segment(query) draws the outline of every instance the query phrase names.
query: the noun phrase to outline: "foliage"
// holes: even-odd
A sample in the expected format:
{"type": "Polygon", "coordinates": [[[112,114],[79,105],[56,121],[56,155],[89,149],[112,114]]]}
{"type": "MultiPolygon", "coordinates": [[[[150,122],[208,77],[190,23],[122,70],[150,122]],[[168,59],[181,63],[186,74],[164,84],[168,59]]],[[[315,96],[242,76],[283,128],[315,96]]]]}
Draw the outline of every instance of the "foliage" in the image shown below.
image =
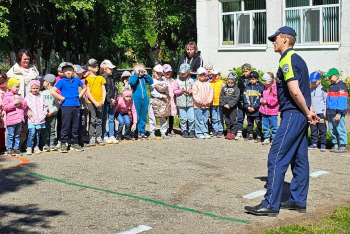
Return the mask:
{"type": "MultiPolygon", "coordinates": [[[[238,67],[235,67],[229,70],[230,71],[234,71],[236,74],[237,79],[236,82],[238,82],[238,79],[243,76],[242,66],[238,67]]],[[[259,75],[259,81],[262,83],[264,83],[261,79],[264,74],[265,73],[260,70],[257,70],[257,69],[253,67],[252,70],[253,71],[257,71],[259,75]]]]}

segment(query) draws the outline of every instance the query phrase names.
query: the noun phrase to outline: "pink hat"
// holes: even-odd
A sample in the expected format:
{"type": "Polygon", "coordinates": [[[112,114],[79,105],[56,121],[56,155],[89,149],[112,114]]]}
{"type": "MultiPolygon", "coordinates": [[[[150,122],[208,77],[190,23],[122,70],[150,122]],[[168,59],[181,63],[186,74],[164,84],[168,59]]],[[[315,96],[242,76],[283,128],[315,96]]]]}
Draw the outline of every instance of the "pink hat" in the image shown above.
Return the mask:
{"type": "Polygon", "coordinates": [[[132,96],[132,91],[128,90],[124,90],[126,91],[123,91],[123,97],[130,96],[132,96]]]}
{"type": "Polygon", "coordinates": [[[40,81],[38,80],[31,80],[30,83],[30,88],[34,85],[38,86],[40,89],[40,81]]]}
{"type": "Polygon", "coordinates": [[[164,73],[171,71],[172,71],[172,69],[170,65],[169,64],[165,64],[163,65],[164,73]]]}

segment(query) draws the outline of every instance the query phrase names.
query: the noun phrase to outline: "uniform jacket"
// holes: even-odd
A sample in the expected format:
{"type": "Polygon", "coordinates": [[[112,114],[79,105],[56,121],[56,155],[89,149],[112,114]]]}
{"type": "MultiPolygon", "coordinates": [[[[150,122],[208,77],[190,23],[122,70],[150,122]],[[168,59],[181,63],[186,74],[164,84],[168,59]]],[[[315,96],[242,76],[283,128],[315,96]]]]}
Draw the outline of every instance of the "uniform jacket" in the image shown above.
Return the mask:
{"type": "Polygon", "coordinates": [[[29,84],[31,80],[36,78],[39,74],[38,70],[36,69],[35,65],[30,65],[30,66],[26,73],[25,71],[21,69],[18,63],[15,63],[10,69],[7,73],[7,75],[10,79],[12,77],[18,79],[20,82],[20,88],[18,93],[22,95],[22,96],[26,96],[29,92],[30,94],[30,88],[29,84]]]}
{"type": "Polygon", "coordinates": [[[52,113],[52,115],[57,115],[58,111],[60,107],[60,104],[58,100],[52,96],[50,92],[52,90],[47,89],[42,92],[42,95],[45,99],[48,105],[48,111],[52,113]]]}
{"type": "Polygon", "coordinates": [[[213,101],[211,105],[214,106],[219,106],[220,104],[219,99],[222,87],[226,86],[225,85],[224,81],[220,79],[215,79],[210,82],[210,84],[213,90],[213,101]]]}
{"type": "Polygon", "coordinates": [[[337,82],[339,83],[333,84],[329,87],[327,95],[326,108],[326,113],[328,114],[345,116],[347,112],[347,102],[348,92],[346,84],[342,81],[337,82]]]}
{"type": "Polygon", "coordinates": [[[151,76],[149,74],[140,76],[139,78],[139,73],[138,75],[137,73],[130,77],[129,78],[129,83],[133,91],[133,95],[132,96],[133,100],[148,99],[149,99],[147,93],[146,84],[151,85],[153,84],[153,80],[151,76]]]}
{"type": "Polygon", "coordinates": [[[192,88],[193,96],[193,100],[194,108],[209,108],[211,103],[213,100],[213,90],[209,82],[202,82],[198,80],[193,84],[192,88]]]}
{"type": "Polygon", "coordinates": [[[6,92],[1,90],[0,91],[0,128],[6,128],[6,113],[3,108],[3,102],[2,95],[6,92]]]}
{"type": "Polygon", "coordinates": [[[27,110],[28,116],[31,112],[32,116],[33,117],[28,117],[28,124],[38,125],[41,124],[45,123],[45,119],[49,109],[49,107],[44,97],[44,96],[39,93],[36,95],[31,94],[33,93],[29,93],[25,98],[28,107],[27,110]]]}
{"type": "Polygon", "coordinates": [[[266,102],[266,104],[261,104],[260,108],[259,109],[260,113],[267,115],[276,116],[278,115],[279,106],[278,102],[277,93],[277,87],[275,82],[273,82],[270,86],[266,87],[265,85],[262,95],[262,96],[260,100],[265,100],[266,102]],[[271,91],[271,85],[272,87],[272,94],[271,91]]]}
{"type": "Polygon", "coordinates": [[[134,101],[131,99],[127,104],[124,99],[125,98],[120,98],[118,102],[115,106],[115,110],[114,108],[115,113],[126,114],[128,113],[129,109],[131,109],[133,118],[133,123],[137,123],[137,113],[135,108],[134,101]]]}
{"type": "Polygon", "coordinates": [[[186,51],[185,51],[181,57],[179,62],[178,65],[178,72],[181,65],[181,64],[186,63],[190,65],[190,68],[192,72],[196,72],[199,67],[203,67],[203,60],[201,56],[201,52],[199,50],[197,53],[196,52],[192,58],[189,58],[186,51]]]}
{"type": "Polygon", "coordinates": [[[238,87],[236,85],[232,87],[228,87],[226,84],[221,90],[220,96],[219,98],[220,102],[220,106],[223,106],[227,104],[230,108],[230,109],[235,107],[237,108],[238,103],[240,96],[240,91],[238,87]]]}
{"type": "Polygon", "coordinates": [[[175,100],[176,96],[175,97],[174,90],[176,85],[176,81],[172,78],[166,79],[167,78],[163,78],[168,84],[169,89],[169,93],[171,109],[171,116],[176,116],[177,114],[177,109],[175,100]]]}
{"type": "Polygon", "coordinates": [[[150,103],[153,109],[154,115],[156,118],[160,118],[167,117],[171,114],[171,107],[170,100],[168,83],[162,78],[158,79],[154,79],[154,83],[150,86],[151,96],[151,101],[150,103]],[[168,96],[165,98],[162,96],[164,95],[168,96]]]}
{"type": "Polygon", "coordinates": [[[326,108],[327,94],[327,90],[323,87],[321,83],[315,88],[316,87],[312,87],[310,88],[311,96],[311,100],[313,109],[316,113],[317,114],[326,114],[326,108]]]}
{"type": "Polygon", "coordinates": [[[185,79],[179,77],[176,81],[174,89],[174,93],[176,96],[176,103],[177,107],[193,107],[193,98],[192,94],[181,93],[182,88],[183,89],[187,91],[192,91],[193,79],[192,80],[189,76],[185,79]]]}
{"type": "Polygon", "coordinates": [[[19,97],[21,101],[21,105],[19,106],[15,106],[14,101],[14,96],[16,95],[11,92],[7,92],[2,95],[3,102],[3,109],[6,113],[6,125],[9,126],[17,124],[22,122],[24,123],[25,122],[24,115],[25,111],[27,108],[27,104],[22,95],[18,94],[19,97]]]}
{"type": "Polygon", "coordinates": [[[264,89],[262,85],[258,82],[255,85],[249,84],[244,91],[243,95],[244,101],[244,107],[246,111],[247,116],[259,116],[260,100],[262,93],[264,89]],[[254,112],[250,112],[246,109],[249,107],[253,107],[254,108],[254,112]]]}

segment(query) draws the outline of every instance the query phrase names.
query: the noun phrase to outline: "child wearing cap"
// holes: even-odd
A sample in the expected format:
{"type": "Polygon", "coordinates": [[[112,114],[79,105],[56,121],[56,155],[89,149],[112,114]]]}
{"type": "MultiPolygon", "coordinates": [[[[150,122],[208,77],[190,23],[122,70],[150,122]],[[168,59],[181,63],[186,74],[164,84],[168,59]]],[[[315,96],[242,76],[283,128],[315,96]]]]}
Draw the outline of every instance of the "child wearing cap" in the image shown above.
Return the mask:
{"type": "Polygon", "coordinates": [[[320,137],[321,146],[320,149],[322,152],[326,152],[326,143],[327,127],[325,122],[326,112],[327,90],[322,86],[321,81],[321,74],[316,71],[310,74],[309,80],[311,84],[310,93],[311,91],[311,99],[312,107],[315,112],[320,119],[318,123],[314,125],[310,125],[311,135],[311,145],[307,148],[310,150],[317,149],[318,138],[320,137]]]}
{"type": "Polygon", "coordinates": [[[55,85],[51,90],[51,95],[57,99],[60,100],[61,104],[62,118],[61,140],[60,152],[67,153],[67,147],[66,143],[68,142],[69,134],[71,131],[71,146],[74,150],[79,151],[83,151],[83,149],[78,143],[78,137],[79,121],[76,120],[80,118],[80,104],[79,100],[84,94],[86,90],[86,87],[80,79],[72,76],[74,71],[72,63],[65,63],[62,69],[65,77],[58,81],[55,85]],[[79,87],[82,87],[82,90],[79,94],[79,87]],[[56,91],[61,90],[61,95],[56,91]]]}
{"type": "Polygon", "coordinates": [[[90,71],[90,75],[86,78],[85,82],[87,87],[87,95],[89,99],[88,101],[89,117],[89,134],[90,140],[89,145],[94,146],[97,144],[102,145],[105,143],[103,139],[102,128],[103,108],[106,96],[106,90],[105,86],[106,82],[104,78],[97,74],[99,70],[99,62],[95,59],[91,58],[88,63],[88,70],[90,71]]]}
{"type": "Polygon", "coordinates": [[[24,113],[27,107],[27,104],[22,95],[18,93],[20,88],[20,81],[14,78],[10,78],[7,85],[8,91],[2,95],[3,103],[3,109],[6,113],[7,138],[6,142],[7,152],[8,155],[21,156],[22,152],[19,149],[20,140],[20,136],[22,125],[25,122],[24,113]]]}
{"type": "Polygon", "coordinates": [[[44,81],[43,86],[45,90],[42,93],[42,95],[45,99],[48,105],[48,113],[46,116],[45,123],[45,127],[46,128],[42,129],[42,134],[44,142],[43,151],[49,151],[49,150],[53,151],[57,150],[57,149],[54,142],[55,141],[56,133],[56,126],[57,114],[60,107],[60,104],[58,100],[51,95],[51,90],[54,86],[56,80],[54,75],[52,74],[48,74],[44,76],[44,81]]]}
{"type": "MultiPolygon", "coordinates": [[[[27,142],[27,150],[26,154],[30,156],[33,152],[34,147],[34,153],[41,153],[41,150],[39,149],[40,141],[40,136],[41,132],[45,127],[45,119],[48,113],[49,108],[44,96],[40,94],[40,80],[31,80],[30,83],[30,93],[24,98],[27,103],[28,128],[29,132],[27,142]]],[[[48,147],[49,146],[45,145],[45,150],[48,151],[48,147]]]]}
{"type": "Polygon", "coordinates": [[[333,146],[330,152],[341,153],[346,152],[347,136],[345,125],[345,116],[347,113],[347,104],[348,90],[346,84],[339,78],[340,74],[336,68],[331,68],[325,76],[328,77],[331,84],[328,90],[326,104],[326,112],[329,125],[329,131],[331,134],[333,146]]]}
{"type": "Polygon", "coordinates": [[[195,134],[198,139],[210,139],[207,122],[208,122],[208,118],[210,105],[213,100],[213,90],[210,83],[206,82],[207,77],[207,73],[205,68],[201,67],[197,71],[197,81],[193,84],[192,88],[195,120],[195,134]]]}
{"type": "Polygon", "coordinates": [[[210,82],[212,81],[212,75],[213,65],[210,63],[208,63],[204,66],[207,71],[208,75],[207,76],[207,81],[210,82]]]}
{"type": "Polygon", "coordinates": [[[227,79],[227,83],[221,90],[219,99],[220,105],[222,108],[223,115],[223,119],[226,125],[227,134],[226,135],[225,139],[231,140],[235,138],[235,136],[237,133],[237,109],[238,103],[240,96],[240,92],[239,88],[235,85],[236,83],[236,76],[235,72],[230,72],[228,75],[227,79]]]}
{"type": "Polygon", "coordinates": [[[243,129],[243,125],[246,114],[246,110],[244,107],[244,99],[243,94],[245,89],[249,84],[249,78],[252,71],[252,65],[248,63],[244,63],[241,67],[243,75],[238,79],[237,84],[237,85],[240,90],[240,99],[238,104],[237,121],[237,134],[234,140],[238,140],[243,139],[243,135],[242,133],[243,129]]]}
{"type": "Polygon", "coordinates": [[[191,71],[190,69],[190,65],[184,62],[179,69],[179,77],[176,81],[174,89],[174,93],[176,96],[176,105],[179,109],[180,125],[183,138],[195,138],[194,125],[194,114],[193,101],[192,90],[193,80],[190,76],[191,71]]]}
{"type": "Polygon", "coordinates": [[[250,82],[246,88],[245,89],[243,95],[244,100],[243,104],[247,117],[247,123],[248,121],[247,129],[248,135],[246,139],[244,140],[254,140],[253,135],[254,121],[257,126],[257,136],[255,141],[256,143],[261,142],[261,133],[262,127],[260,114],[259,109],[261,104],[260,103],[261,95],[264,89],[264,88],[259,81],[259,75],[256,71],[252,71],[250,74],[249,81],[250,82]]]}
{"type": "Polygon", "coordinates": [[[132,98],[134,102],[137,113],[137,127],[138,139],[147,139],[145,127],[147,119],[149,100],[147,93],[146,85],[152,85],[153,81],[152,77],[148,74],[143,64],[138,63],[134,65],[134,75],[129,78],[129,82],[133,92],[132,98]]]}
{"type": "Polygon", "coordinates": [[[132,74],[128,71],[124,71],[121,76],[122,88],[121,87],[122,93],[124,89],[127,88],[131,89],[130,83],[129,82],[129,78],[131,75],[132,74]]]}
{"type": "Polygon", "coordinates": [[[222,111],[219,100],[221,90],[225,85],[224,81],[220,78],[221,73],[219,69],[217,68],[213,68],[211,72],[212,74],[212,80],[210,84],[213,90],[213,102],[212,102],[210,107],[211,125],[213,129],[213,135],[211,136],[221,138],[223,135],[222,113],[222,111]]]}
{"type": "Polygon", "coordinates": [[[7,75],[5,71],[1,71],[0,74],[0,154],[4,153],[6,150],[5,138],[6,126],[6,113],[3,108],[3,104],[2,95],[6,92],[7,88],[8,79],[7,75]]]}
{"type": "Polygon", "coordinates": [[[117,137],[118,141],[122,141],[122,136],[123,128],[125,125],[124,135],[124,139],[127,140],[131,140],[132,138],[130,134],[130,131],[136,131],[137,115],[135,107],[134,102],[131,97],[132,97],[132,90],[128,88],[125,88],[123,92],[123,98],[120,98],[118,102],[115,106],[115,115],[119,123],[118,129],[117,132],[117,137]],[[130,130],[130,128],[131,122],[128,113],[130,109],[132,113],[132,121],[133,123],[130,130]]]}
{"type": "Polygon", "coordinates": [[[266,145],[270,144],[270,137],[272,142],[278,128],[278,114],[279,106],[277,96],[277,87],[274,81],[274,75],[270,72],[265,73],[262,78],[264,82],[264,89],[260,100],[260,104],[259,112],[261,113],[263,129],[264,133],[264,140],[262,144],[266,145]]]}
{"type": "Polygon", "coordinates": [[[162,139],[166,139],[170,137],[166,133],[168,129],[167,118],[170,114],[171,110],[168,84],[162,77],[164,70],[162,66],[158,64],[153,69],[153,83],[150,87],[151,97],[150,104],[148,112],[149,118],[150,138],[155,138],[156,122],[156,118],[159,118],[160,120],[161,129],[160,130],[162,139]]]}
{"type": "Polygon", "coordinates": [[[106,95],[105,102],[103,108],[102,131],[102,135],[105,143],[110,144],[110,143],[117,144],[118,142],[114,135],[115,122],[114,121],[114,112],[115,106],[118,101],[118,91],[115,80],[113,74],[113,70],[115,67],[111,62],[110,60],[104,60],[101,64],[100,68],[101,67],[100,71],[101,75],[105,78],[106,82],[105,86],[106,88],[106,95]],[[107,118],[108,120],[108,133],[106,129],[106,128],[107,118]]]}
{"type": "Polygon", "coordinates": [[[170,116],[168,118],[169,122],[169,126],[167,131],[167,135],[170,136],[170,137],[175,135],[174,131],[173,130],[174,120],[174,116],[178,115],[177,114],[177,109],[175,101],[175,97],[174,90],[176,83],[176,81],[171,77],[172,75],[172,67],[168,64],[164,64],[163,67],[164,71],[162,79],[166,81],[168,85],[169,89],[169,93],[171,110],[170,116]]]}

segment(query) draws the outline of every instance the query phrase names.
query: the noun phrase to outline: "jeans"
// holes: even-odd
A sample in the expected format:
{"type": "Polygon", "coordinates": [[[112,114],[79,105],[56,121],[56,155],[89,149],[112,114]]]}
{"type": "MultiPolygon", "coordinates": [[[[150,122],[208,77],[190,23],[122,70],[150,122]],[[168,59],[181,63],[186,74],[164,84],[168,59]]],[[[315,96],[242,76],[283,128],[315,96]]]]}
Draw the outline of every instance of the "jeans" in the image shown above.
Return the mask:
{"type": "Polygon", "coordinates": [[[317,144],[319,136],[320,136],[320,140],[321,144],[326,144],[326,142],[327,126],[326,126],[324,114],[317,114],[317,115],[320,119],[320,121],[315,125],[310,125],[311,135],[311,143],[313,144],[317,144]]]}
{"type": "Polygon", "coordinates": [[[272,140],[273,140],[278,128],[277,124],[278,122],[278,117],[276,116],[266,115],[262,114],[262,122],[264,135],[264,139],[270,139],[270,136],[272,140]],[[270,133],[271,130],[271,135],[270,133]]]}
{"type": "Polygon", "coordinates": [[[112,106],[107,103],[105,103],[104,106],[102,124],[102,133],[103,137],[114,136],[114,126],[115,125],[114,118],[114,105],[112,105],[112,106]],[[107,133],[106,127],[107,119],[107,115],[108,117],[108,131],[107,133]]]}
{"type": "Polygon", "coordinates": [[[131,122],[128,113],[120,114],[122,113],[116,113],[116,117],[119,123],[118,129],[117,131],[117,135],[122,135],[123,126],[125,126],[125,130],[124,135],[126,136],[130,135],[130,126],[131,122]]]}
{"type": "Polygon", "coordinates": [[[86,120],[86,109],[80,109],[79,125],[78,134],[78,142],[80,142],[84,139],[82,139],[86,120]]]}
{"type": "Polygon", "coordinates": [[[102,139],[102,123],[103,111],[103,107],[97,108],[96,108],[94,104],[89,103],[88,106],[89,112],[90,110],[89,119],[89,135],[90,139],[93,138],[101,137],[102,139]]]}
{"type": "Polygon", "coordinates": [[[188,123],[188,131],[193,131],[194,129],[195,118],[194,115],[194,108],[192,107],[179,107],[180,123],[181,130],[182,132],[187,130],[187,121],[188,123]]]}
{"type": "Polygon", "coordinates": [[[218,131],[221,132],[223,131],[222,118],[222,110],[220,106],[211,106],[211,117],[212,127],[214,131],[218,131]]]}
{"type": "Polygon", "coordinates": [[[206,136],[207,134],[208,136],[208,129],[207,120],[208,122],[209,109],[194,108],[195,120],[195,131],[196,137],[200,137],[202,135],[206,136]]]}
{"type": "Polygon", "coordinates": [[[237,119],[237,129],[238,131],[242,131],[243,130],[243,126],[244,120],[246,114],[246,110],[242,107],[243,108],[239,107],[238,106],[237,119]]]}
{"type": "Polygon", "coordinates": [[[335,119],[334,119],[336,115],[327,115],[327,117],[329,125],[329,131],[331,134],[332,143],[335,145],[339,145],[344,146],[347,144],[347,135],[345,125],[345,117],[343,116],[342,115],[339,121],[335,121],[335,119]]]}
{"type": "Polygon", "coordinates": [[[55,141],[56,130],[55,125],[56,127],[56,122],[57,116],[55,115],[53,115],[49,117],[47,115],[45,123],[46,128],[42,129],[41,133],[42,137],[42,141],[41,144],[50,146],[49,145],[53,146],[55,145],[54,141],[55,141]]]}
{"type": "Polygon", "coordinates": [[[7,150],[8,150],[13,147],[15,149],[19,149],[20,137],[20,135],[22,127],[22,122],[14,125],[7,126],[7,137],[6,142],[7,150]]]}
{"type": "Polygon", "coordinates": [[[27,148],[30,147],[34,147],[39,146],[40,140],[40,136],[42,129],[30,128],[29,127],[29,132],[27,142],[27,148]]]}

